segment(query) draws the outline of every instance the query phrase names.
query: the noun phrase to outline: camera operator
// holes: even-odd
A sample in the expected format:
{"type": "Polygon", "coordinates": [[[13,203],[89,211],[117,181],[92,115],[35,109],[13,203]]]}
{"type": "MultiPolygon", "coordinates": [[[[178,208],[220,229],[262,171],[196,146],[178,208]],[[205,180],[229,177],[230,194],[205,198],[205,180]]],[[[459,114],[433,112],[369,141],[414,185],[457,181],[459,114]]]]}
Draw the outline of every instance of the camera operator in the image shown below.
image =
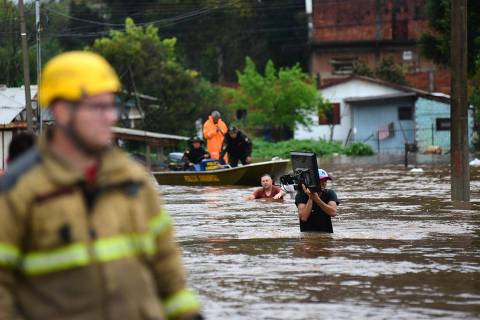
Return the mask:
{"type": "Polygon", "coordinates": [[[312,192],[302,184],[302,189],[300,189],[295,198],[295,203],[298,209],[298,214],[300,221],[300,231],[303,232],[312,232],[310,231],[333,233],[333,229],[331,221],[331,217],[335,217],[337,213],[337,206],[339,203],[335,191],[331,189],[326,189],[327,183],[328,180],[332,180],[325,170],[320,169],[318,170],[320,181],[320,192],[312,192]]]}

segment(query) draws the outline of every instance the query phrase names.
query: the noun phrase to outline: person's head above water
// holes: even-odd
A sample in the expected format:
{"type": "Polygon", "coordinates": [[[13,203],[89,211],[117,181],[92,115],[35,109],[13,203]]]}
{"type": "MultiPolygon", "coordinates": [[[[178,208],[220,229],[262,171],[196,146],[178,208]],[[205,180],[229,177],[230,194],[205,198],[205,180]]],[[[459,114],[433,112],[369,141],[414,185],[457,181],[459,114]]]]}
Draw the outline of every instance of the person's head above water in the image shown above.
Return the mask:
{"type": "Polygon", "coordinates": [[[267,190],[271,188],[273,184],[273,180],[271,176],[268,174],[263,174],[261,178],[261,184],[263,188],[263,189],[267,190]]]}

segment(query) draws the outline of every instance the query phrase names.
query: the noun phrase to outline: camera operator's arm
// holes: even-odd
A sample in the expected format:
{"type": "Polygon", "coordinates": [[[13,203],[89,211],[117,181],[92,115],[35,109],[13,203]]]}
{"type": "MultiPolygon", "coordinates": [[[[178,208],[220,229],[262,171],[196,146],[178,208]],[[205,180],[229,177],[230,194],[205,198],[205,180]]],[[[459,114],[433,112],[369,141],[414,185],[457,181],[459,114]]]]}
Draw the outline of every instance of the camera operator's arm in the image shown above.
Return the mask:
{"type": "Polygon", "coordinates": [[[312,209],[312,205],[313,203],[311,198],[310,197],[306,204],[302,203],[299,203],[298,206],[298,215],[300,219],[300,220],[304,222],[308,220],[311,214],[312,209]]]}
{"type": "Polygon", "coordinates": [[[311,214],[312,210],[313,201],[311,195],[311,193],[303,184],[302,187],[305,193],[308,197],[308,201],[305,203],[298,203],[297,207],[298,209],[298,215],[300,219],[300,220],[304,222],[308,220],[311,214]]]}
{"type": "Polygon", "coordinates": [[[322,210],[324,212],[331,217],[335,217],[336,215],[337,207],[337,203],[334,201],[330,201],[326,203],[322,201],[318,193],[314,192],[309,194],[310,197],[322,210]]]}

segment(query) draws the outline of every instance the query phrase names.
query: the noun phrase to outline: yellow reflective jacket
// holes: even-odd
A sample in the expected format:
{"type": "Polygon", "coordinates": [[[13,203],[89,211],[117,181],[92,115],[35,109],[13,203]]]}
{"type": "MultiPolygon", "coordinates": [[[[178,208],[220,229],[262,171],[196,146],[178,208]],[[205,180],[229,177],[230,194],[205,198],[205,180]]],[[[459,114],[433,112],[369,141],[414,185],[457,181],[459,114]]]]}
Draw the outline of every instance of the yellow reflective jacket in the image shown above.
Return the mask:
{"type": "Polygon", "coordinates": [[[80,319],[84,320],[95,319],[188,319],[198,313],[199,304],[195,295],[185,287],[185,277],[179,249],[173,240],[171,219],[161,207],[158,195],[145,170],[128,158],[126,154],[117,149],[110,150],[102,157],[95,185],[87,184],[81,174],[70,168],[50,150],[45,141],[14,163],[0,180],[0,319],[80,319]]]}

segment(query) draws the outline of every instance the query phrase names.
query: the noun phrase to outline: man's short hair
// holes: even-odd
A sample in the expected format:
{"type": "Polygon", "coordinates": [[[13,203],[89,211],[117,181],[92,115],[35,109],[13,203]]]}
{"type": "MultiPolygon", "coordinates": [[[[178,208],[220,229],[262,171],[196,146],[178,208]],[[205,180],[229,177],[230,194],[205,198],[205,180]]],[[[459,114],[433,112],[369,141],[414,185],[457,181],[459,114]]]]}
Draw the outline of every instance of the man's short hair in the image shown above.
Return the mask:
{"type": "Polygon", "coordinates": [[[273,180],[272,176],[270,174],[266,173],[262,175],[261,178],[262,180],[264,177],[268,177],[273,180]]]}
{"type": "Polygon", "coordinates": [[[220,118],[221,116],[220,112],[216,110],[214,110],[213,112],[212,110],[211,116],[215,118],[220,118]]]}

